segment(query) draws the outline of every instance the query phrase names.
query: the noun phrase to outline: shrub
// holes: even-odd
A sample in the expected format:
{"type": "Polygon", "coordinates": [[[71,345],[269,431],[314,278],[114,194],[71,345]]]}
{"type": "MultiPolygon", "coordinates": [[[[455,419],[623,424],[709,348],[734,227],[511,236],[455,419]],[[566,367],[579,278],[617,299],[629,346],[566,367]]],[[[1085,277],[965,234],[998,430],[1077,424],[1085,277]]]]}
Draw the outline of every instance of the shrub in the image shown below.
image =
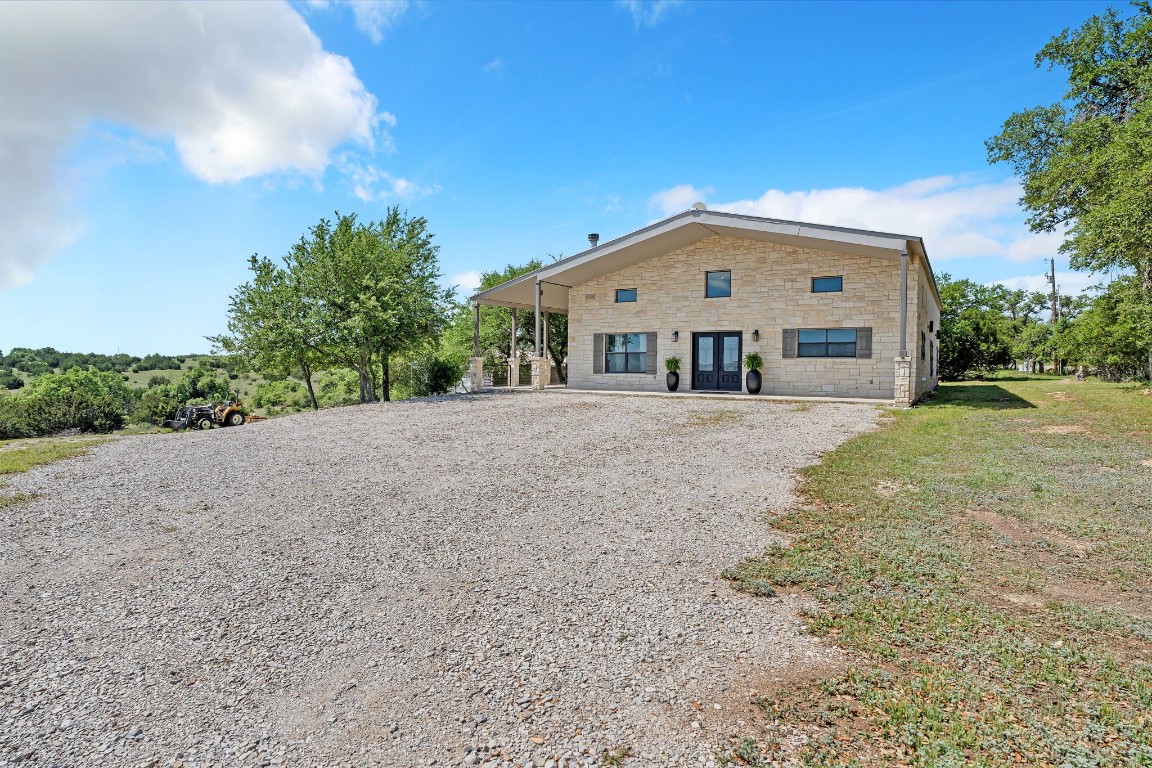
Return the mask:
{"type": "Polygon", "coordinates": [[[82,432],[110,432],[123,426],[128,412],[135,400],[135,395],[115,372],[101,372],[91,367],[84,369],[74,367],[63,373],[42,375],[32,380],[22,391],[0,401],[0,438],[37,437],[67,430],[78,430],[82,432]]]}
{"type": "Polygon", "coordinates": [[[24,381],[16,375],[14,371],[10,369],[0,370],[0,387],[10,390],[19,389],[24,386],[24,381]]]}
{"type": "Polygon", "coordinates": [[[459,363],[445,356],[434,354],[429,354],[396,366],[396,388],[398,397],[422,397],[443,394],[451,391],[459,382],[463,374],[463,368],[459,363]]]}
{"type": "Polygon", "coordinates": [[[256,387],[252,399],[252,403],[255,407],[268,409],[270,413],[275,409],[293,409],[300,410],[311,407],[306,389],[302,383],[294,380],[286,379],[277,381],[271,381],[256,387]]]}
{"type": "Polygon", "coordinates": [[[332,369],[320,373],[314,380],[314,386],[318,403],[324,407],[354,404],[359,402],[359,377],[354,371],[347,369],[332,369]]]}

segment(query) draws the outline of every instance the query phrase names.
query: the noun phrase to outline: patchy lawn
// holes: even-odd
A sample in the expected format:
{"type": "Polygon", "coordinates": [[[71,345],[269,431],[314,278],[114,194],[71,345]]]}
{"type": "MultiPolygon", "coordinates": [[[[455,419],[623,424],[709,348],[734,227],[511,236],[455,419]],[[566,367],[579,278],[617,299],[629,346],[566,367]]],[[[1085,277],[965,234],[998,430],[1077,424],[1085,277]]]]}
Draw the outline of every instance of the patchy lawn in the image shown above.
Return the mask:
{"type": "Polygon", "coordinates": [[[1152,765],[1152,398],[1133,386],[1007,376],[986,382],[945,385],[925,406],[893,414],[889,428],[859,436],[826,456],[824,463],[804,470],[803,492],[812,502],[777,522],[793,543],[742,563],[725,574],[738,586],[757,595],[800,590],[818,597],[823,609],[809,615],[808,630],[845,648],[852,661],[841,673],[755,700],[764,722],[737,740],[727,759],[736,764],[769,764],[784,756],[780,734],[798,730],[809,738],[802,758],[810,765],[1152,765]]]}

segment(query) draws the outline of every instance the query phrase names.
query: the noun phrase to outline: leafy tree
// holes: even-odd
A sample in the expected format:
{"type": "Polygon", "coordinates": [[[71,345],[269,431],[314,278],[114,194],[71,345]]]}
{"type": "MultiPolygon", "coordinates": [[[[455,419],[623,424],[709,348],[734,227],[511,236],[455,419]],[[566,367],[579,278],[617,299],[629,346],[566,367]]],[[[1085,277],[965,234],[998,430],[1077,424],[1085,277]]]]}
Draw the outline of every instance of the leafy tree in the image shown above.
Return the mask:
{"type": "Polygon", "coordinates": [[[241,357],[254,369],[271,378],[282,378],[297,371],[301,372],[313,409],[319,408],[312,380],[314,371],[323,359],[319,305],[304,294],[300,277],[268,260],[254,255],[248,261],[253,275],[252,280],[239,287],[231,298],[228,323],[229,334],[209,338],[217,348],[241,357]]]}
{"type": "MultiPolygon", "coordinates": [[[[1021,203],[1030,214],[1029,223],[1034,231],[1066,233],[1061,249],[1074,269],[1096,271],[1129,270],[1138,278],[1134,288],[1122,297],[1146,317],[1152,317],[1152,150],[1152,4],[1145,0],[1133,4],[1135,11],[1126,19],[1113,9],[1089,19],[1077,30],[1066,29],[1044,46],[1036,56],[1036,66],[1060,67],[1068,73],[1068,90],[1060,103],[1028,109],[1009,116],[999,134],[987,141],[989,161],[1009,163],[1021,179],[1024,193],[1021,203]]],[[[1152,334],[1141,338],[1137,347],[1145,354],[1147,375],[1152,375],[1152,334]]]]}
{"type": "Polygon", "coordinates": [[[940,323],[938,375],[945,380],[957,380],[973,374],[979,375],[1010,363],[1012,358],[1003,301],[1002,286],[983,286],[968,280],[953,280],[949,274],[936,275],[943,307],[940,323]]]}
{"type": "Polygon", "coordinates": [[[1085,310],[1069,323],[1063,334],[1070,358],[1094,368],[1103,379],[1115,380],[1140,376],[1145,373],[1144,342],[1150,335],[1149,316],[1142,310],[1140,299],[1143,289],[1140,278],[1131,274],[1115,280],[1092,299],[1085,310]]]}
{"type": "Polygon", "coordinates": [[[326,358],[359,373],[361,402],[390,398],[390,360],[415,351],[440,333],[451,293],[438,286],[437,250],[424,218],[409,218],[393,206],[382,221],[359,223],[355,215],[338,216],[335,225],[323,218],[292,250],[286,259],[288,270],[300,279],[304,298],[316,304],[322,335],[320,345],[326,358]]]}

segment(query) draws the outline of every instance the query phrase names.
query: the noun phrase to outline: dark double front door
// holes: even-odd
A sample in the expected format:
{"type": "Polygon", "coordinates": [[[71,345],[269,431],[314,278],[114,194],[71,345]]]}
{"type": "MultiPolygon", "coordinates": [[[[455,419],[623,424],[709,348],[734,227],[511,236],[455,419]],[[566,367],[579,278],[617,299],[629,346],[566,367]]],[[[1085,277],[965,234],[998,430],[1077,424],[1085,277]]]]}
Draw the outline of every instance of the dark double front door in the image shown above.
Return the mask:
{"type": "Polygon", "coordinates": [[[693,334],[692,390],[742,391],[741,366],[741,332],[707,332],[693,334]]]}

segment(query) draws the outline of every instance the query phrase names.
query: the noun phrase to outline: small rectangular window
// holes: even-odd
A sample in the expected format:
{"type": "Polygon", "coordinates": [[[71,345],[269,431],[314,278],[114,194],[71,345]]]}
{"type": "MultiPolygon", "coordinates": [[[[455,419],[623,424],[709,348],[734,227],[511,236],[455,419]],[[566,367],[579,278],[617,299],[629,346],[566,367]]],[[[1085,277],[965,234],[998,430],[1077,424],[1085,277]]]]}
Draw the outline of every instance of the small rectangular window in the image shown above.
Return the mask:
{"type": "Polygon", "coordinates": [[[634,288],[630,289],[617,289],[615,292],[615,303],[637,302],[637,289],[634,288]]]}
{"type": "Polygon", "coordinates": [[[626,333],[624,334],[605,334],[605,373],[646,373],[647,333],[626,333]]]}
{"type": "Polygon", "coordinates": [[[812,278],[812,286],[811,290],[813,293],[832,292],[842,292],[842,276],[828,276],[826,277],[816,277],[812,278]]]}
{"type": "Polygon", "coordinates": [[[854,327],[849,329],[798,329],[798,357],[856,357],[857,331],[854,327]]]}
{"type": "Polygon", "coordinates": [[[706,273],[706,298],[722,298],[731,296],[731,271],[711,271],[706,273]]]}

